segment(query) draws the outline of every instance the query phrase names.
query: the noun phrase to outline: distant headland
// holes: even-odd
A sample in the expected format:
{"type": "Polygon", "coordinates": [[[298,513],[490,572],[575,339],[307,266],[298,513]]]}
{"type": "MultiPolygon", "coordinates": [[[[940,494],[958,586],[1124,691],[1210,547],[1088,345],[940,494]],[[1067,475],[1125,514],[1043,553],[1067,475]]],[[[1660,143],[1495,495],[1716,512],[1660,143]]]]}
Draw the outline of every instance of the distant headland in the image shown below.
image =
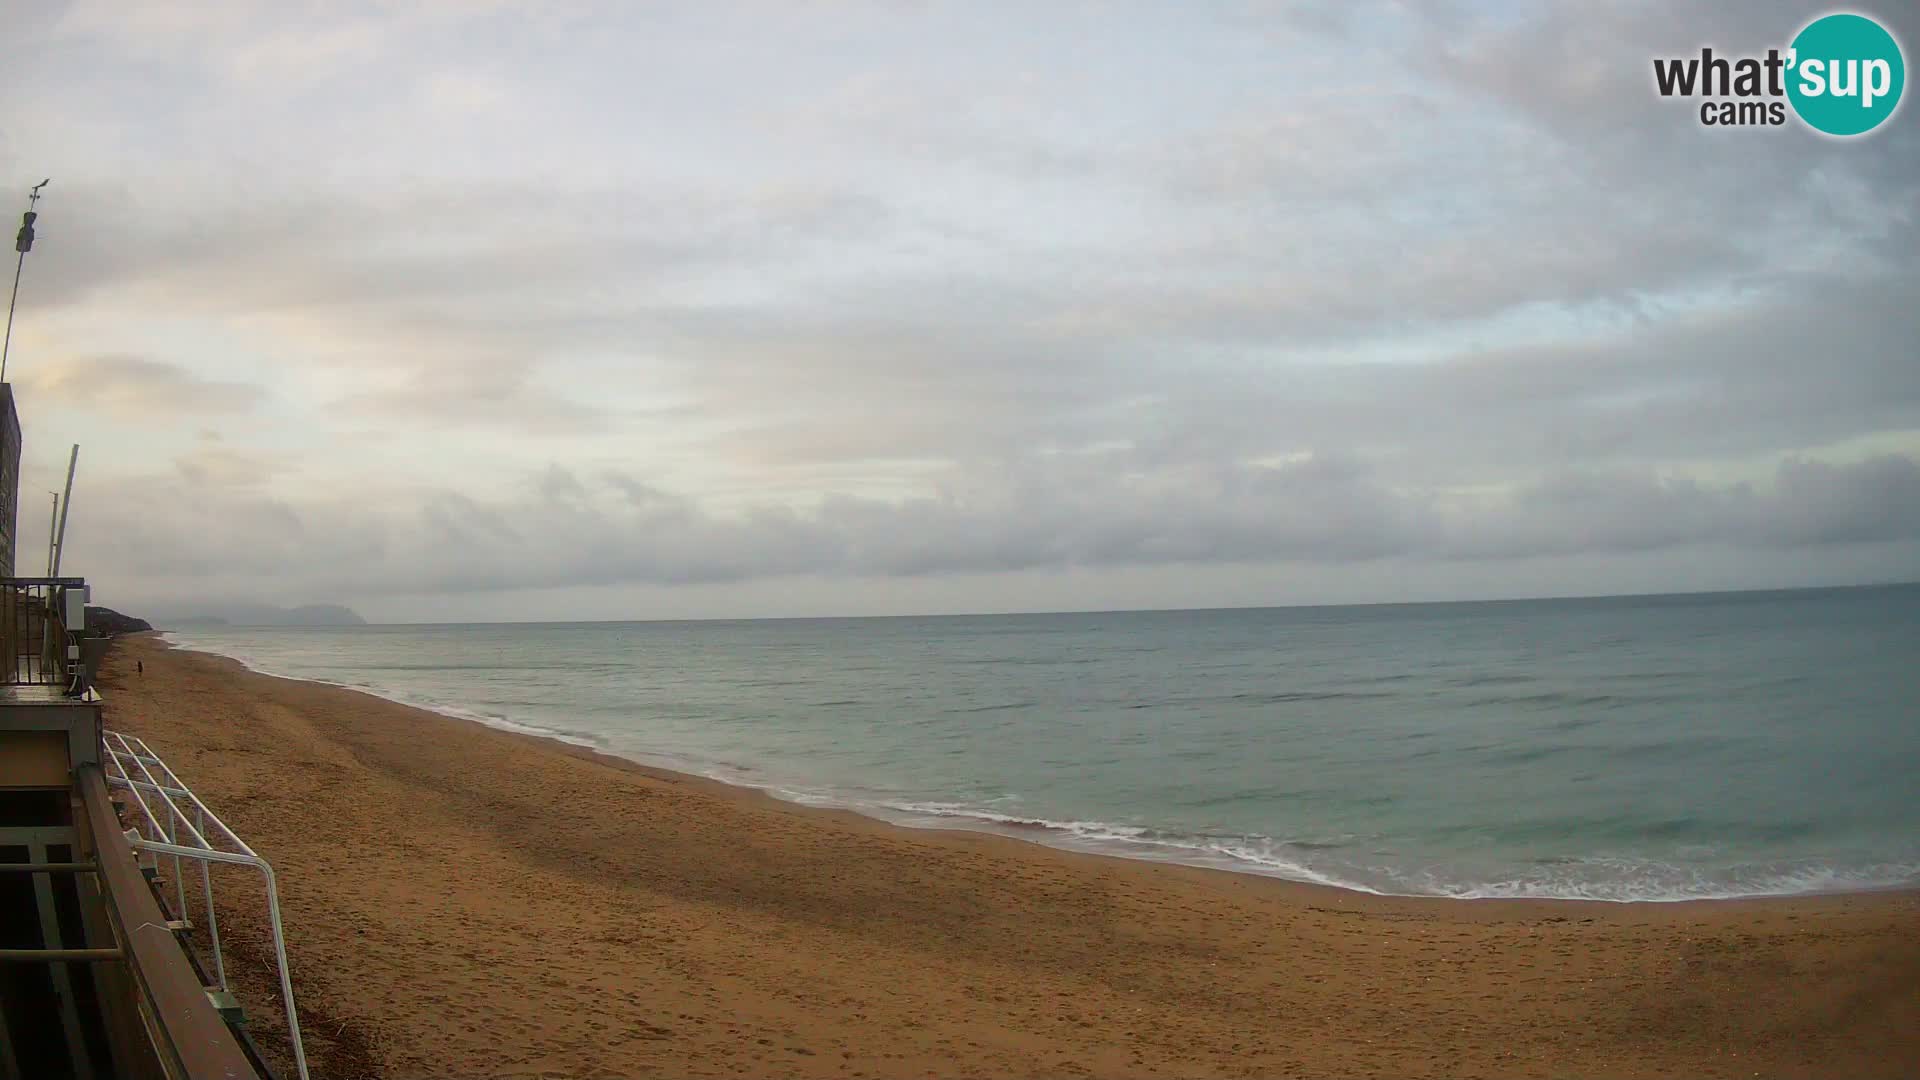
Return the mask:
{"type": "Polygon", "coordinates": [[[111,637],[122,634],[149,631],[153,627],[145,620],[127,615],[103,606],[87,605],[85,609],[86,625],[96,636],[111,637]]]}

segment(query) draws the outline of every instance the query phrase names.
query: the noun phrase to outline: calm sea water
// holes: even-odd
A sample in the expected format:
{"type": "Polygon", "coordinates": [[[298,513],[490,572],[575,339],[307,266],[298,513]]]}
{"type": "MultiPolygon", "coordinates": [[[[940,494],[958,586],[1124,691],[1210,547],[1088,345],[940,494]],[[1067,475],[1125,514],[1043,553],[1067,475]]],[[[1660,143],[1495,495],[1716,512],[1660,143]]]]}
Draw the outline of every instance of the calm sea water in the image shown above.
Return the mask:
{"type": "Polygon", "coordinates": [[[847,806],[916,825],[997,829],[1060,845],[1251,871],[1393,894],[1673,899],[1826,891],[1920,883],[1920,585],[1865,589],[1462,604],[967,617],[281,629],[196,628],[171,635],[181,645],[231,655],[262,671],[333,682],[490,724],[551,735],[639,759],[754,785],[801,802],[847,806]]]}

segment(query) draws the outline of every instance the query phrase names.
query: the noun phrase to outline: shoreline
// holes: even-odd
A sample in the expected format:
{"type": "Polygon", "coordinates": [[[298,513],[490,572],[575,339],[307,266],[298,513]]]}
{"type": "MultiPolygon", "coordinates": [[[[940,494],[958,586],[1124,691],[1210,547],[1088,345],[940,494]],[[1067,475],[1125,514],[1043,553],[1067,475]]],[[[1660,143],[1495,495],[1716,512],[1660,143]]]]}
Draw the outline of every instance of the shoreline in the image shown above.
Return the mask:
{"type": "Polygon", "coordinates": [[[1880,892],[1911,892],[1920,900],[1920,889],[1857,890],[1766,896],[1635,901],[1548,897],[1457,897],[1388,893],[1273,874],[1173,860],[1161,860],[1047,843],[1014,830],[964,826],[915,826],[850,806],[812,804],[782,797],[769,786],[741,782],[633,758],[559,733],[536,732],[527,725],[508,726],[379,693],[373,689],[257,669],[234,657],[209,650],[186,647],[165,638],[166,631],[151,631],[125,636],[149,639],[169,650],[199,655],[249,676],[352,694],[534,744],[543,750],[586,759],[600,765],[670,783],[702,786],[725,797],[760,800],[785,811],[901,831],[917,836],[950,837],[962,843],[977,840],[1016,844],[1060,855],[1272,882],[1288,887],[1327,891],[1330,896],[1447,903],[1605,905],[1647,903],[1668,905],[1733,903],[1828,896],[1869,895],[1880,892]]]}
{"type": "Polygon", "coordinates": [[[1329,877],[1297,863],[1292,868],[1270,867],[1225,853],[1210,857],[1199,848],[1171,843],[1159,846],[1170,853],[1159,855],[1151,844],[1122,837],[1081,836],[1058,822],[1010,817],[1002,822],[981,811],[962,809],[951,814],[923,813],[828,792],[815,802],[771,779],[764,783],[703,768],[704,763],[670,754],[614,751],[585,736],[475,713],[469,709],[410,700],[396,692],[261,669],[236,656],[174,641],[168,629],[127,636],[148,638],[170,649],[201,654],[235,664],[250,675],[329,687],[492,730],[592,754],[614,762],[721,785],[730,790],[749,791],[798,809],[850,812],[866,819],[917,832],[974,834],[1000,837],[1057,851],[1164,866],[1176,866],[1279,881],[1389,899],[1469,901],[1525,901],[1612,904],[1686,904],[1920,892],[1920,882],[1896,882],[1789,891],[1690,896],[1455,895],[1388,891],[1329,877]],[[1193,857],[1179,854],[1180,850],[1195,851],[1193,857]]]}
{"type": "MultiPolygon", "coordinates": [[[[1662,903],[1382,896],[1264,876],[1070,851],[998,834],[909,828],[401,705],[356,690],[250,672],[237,661],[141,636],[116,643],[100,675],[109,727],[141,735],[275,867],[314,1076],[362,1076],[370,1053],[385,1077],[892,1076],[1667,1075],[1909,1075],[1920,1070],[1920,1035],[1909,1022],[1920,995],[1920,895],[1905,891],[1662,903]]],[[[219,881],[220,917],[251,1029],[270,1052],[280,1039],[271,968],[258,963],[265,915],[253,882],[219,881]]]]}

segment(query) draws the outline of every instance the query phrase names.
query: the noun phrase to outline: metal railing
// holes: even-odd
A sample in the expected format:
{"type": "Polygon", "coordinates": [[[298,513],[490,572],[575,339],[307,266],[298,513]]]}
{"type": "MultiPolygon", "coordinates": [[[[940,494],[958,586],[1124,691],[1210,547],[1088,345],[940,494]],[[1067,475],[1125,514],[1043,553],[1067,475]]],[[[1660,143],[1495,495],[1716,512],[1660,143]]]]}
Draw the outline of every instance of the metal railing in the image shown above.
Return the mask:
{"type": "Polygon", "coordinates": [[[211,811],[139,737],[104,730],[108,785],[129,791],[151,835],[137,825],[128,839],[134,852],[173,859],[178,919],[187,920],[188,904],[182,859],[199,863],[204,912],[219,990],[230,992],[221,946],[210,869],[212,863],[255,867],[264,875],[269,918],[289,1036],[299,1078],[309,1080],[290,976],[275,876],[272,867],[211,811]]]}
{"type": "Polygon", "coordinates": [[[78,637],[84,633],[84,621],[69,627],[67,614],[76,593],[84,606],[85,588],[84,578],[9,578],[0,578],[0,685],[39,685],[60,687],[71,695],[83,691],[84,670],[76,654],[78,637]]]}

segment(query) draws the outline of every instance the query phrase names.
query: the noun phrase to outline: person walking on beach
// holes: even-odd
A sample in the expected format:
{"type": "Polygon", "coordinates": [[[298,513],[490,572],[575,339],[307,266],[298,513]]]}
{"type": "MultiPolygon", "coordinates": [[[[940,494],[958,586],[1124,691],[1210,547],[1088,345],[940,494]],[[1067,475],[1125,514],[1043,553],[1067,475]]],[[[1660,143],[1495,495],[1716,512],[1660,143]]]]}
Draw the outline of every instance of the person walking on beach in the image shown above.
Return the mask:
{"type": "Polygon", "coordinates": [[[144,665],[143,661],[137,660],[136,663],[136,670],[137,674],[144,675],[144,665]]]}

